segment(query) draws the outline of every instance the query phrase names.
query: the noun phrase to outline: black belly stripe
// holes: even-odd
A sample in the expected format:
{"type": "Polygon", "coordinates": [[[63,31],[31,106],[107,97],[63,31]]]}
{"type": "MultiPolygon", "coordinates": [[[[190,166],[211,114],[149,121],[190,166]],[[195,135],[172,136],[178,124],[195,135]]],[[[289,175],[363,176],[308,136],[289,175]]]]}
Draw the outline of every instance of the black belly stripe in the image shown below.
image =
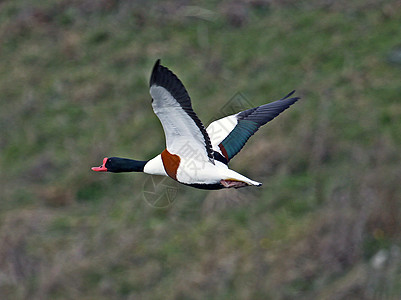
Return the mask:
{"type": "Polygon", "coordinates": [[[185,185],[200,189],[209,190],[216,190],[223,189],[224,187],[223,185],[219,183],[213,184],[200,184],[196,183],[198,184],[185,184],[185,185]]]}

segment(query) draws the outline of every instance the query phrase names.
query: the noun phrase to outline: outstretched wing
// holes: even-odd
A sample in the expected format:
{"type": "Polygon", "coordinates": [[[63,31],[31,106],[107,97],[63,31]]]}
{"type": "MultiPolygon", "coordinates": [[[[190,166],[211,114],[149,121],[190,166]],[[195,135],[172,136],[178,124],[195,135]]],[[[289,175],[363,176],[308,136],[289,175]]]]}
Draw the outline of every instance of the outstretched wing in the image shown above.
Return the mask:
{"type": "Polygon", "coordinates": [[[150,93],[153,99],[152,106],[155,113],[161,122],[165,133],[167,150],[172,154],[176,154],[182,157],[192,157],[201,160],[209,160],[214,163],[213,152],[211,142],[207,132],[204,126],[193,110],[190,98],[182,82],[167,68],[159,64],[160,60],[156,60],[150,79],[150,93]]]}
{"type": "Polygon", "coordinates": [[[240,151],[251,136],[263,125],[270,121],[301,98],[297,97],[289,98],[296,91],[293,91],[282,99],[257,107],[246,110],[234,115],[231,115],[213,122],[207,127],[207,131],[211,139],[213,150],[219,154],[215,154],[216,158],[222,155],[225,159],[227,163],[231,159],[240,151]]]}

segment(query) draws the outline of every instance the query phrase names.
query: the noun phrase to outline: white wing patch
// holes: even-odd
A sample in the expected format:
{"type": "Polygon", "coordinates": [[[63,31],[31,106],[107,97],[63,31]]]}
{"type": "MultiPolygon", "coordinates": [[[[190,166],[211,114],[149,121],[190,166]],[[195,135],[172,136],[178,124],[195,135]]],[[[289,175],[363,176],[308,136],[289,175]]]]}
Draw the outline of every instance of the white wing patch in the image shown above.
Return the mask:
{"type": "Polygon", "coordinates": [[[195,155],[197,160],[209,161],[203,134],[192,118],[187,114],[181,106],[170,93],[170,92],[163,87],[155,85],[152,85],[150,89],[150,93],[153,99],[152,106],[155,113],[160,120],[163,127],[166,139],[166,149],[172,154],[176,154],[182,157],[194,158],[195,155]]]}
{"type": "Polygon", "coordinates": [[[231,115],[215,121],[210,124],[206,129],[211,141],[212,146],[215,151],[221,152],[218,145],[228,136],[238,123],[236,116],[237,115],[231,115]]]}

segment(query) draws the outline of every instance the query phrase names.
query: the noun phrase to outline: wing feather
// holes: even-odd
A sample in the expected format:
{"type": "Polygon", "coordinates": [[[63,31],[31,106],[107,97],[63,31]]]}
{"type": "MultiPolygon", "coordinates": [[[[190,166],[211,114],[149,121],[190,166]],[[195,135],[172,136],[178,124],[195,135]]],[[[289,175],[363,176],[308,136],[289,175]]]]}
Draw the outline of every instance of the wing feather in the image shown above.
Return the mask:
{"type": "Polygon", "coordinates": [[[207,130],[211,138],[213,149],[221,154],[226,158],[227,162],[235,156],[243,147],[248,140],[260,127],[273,119],[301,98],[297,97],[289,98],[296,91],[293,91],[281,99],[264,105],[246,110],[234,115],[229,116],[213,122],[208,126],[207,130]]]}
{"type": "Polygon", "coordinates": [[[177,76],[168,69],[160,64],[160,60],[157,60],[153,68],[150,80],[150,93],[153,99],[152,106],[155,113],[161,121],[166,137],[166,145],[169,152],[175,154],[182,156],[195,155],[197,159],[205,159],[214,163],[214,157],[211,142],[208,134],[204,126],[193,110],[190,98],[184,86],[177,76]]]}

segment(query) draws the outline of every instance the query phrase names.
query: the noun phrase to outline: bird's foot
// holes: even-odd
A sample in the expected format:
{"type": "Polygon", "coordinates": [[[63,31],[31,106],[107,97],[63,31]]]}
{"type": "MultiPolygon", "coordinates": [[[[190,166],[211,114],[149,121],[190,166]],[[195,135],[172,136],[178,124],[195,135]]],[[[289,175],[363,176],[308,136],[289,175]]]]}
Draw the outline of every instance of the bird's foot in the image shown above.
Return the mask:
{"type": "Polygon", "coordinates": [[[220,183],[226,188],[232,188],[230,187],[238,188],[248,186],[248,184],[244,182],[240,181],[230,180],[220,180],[220,183]]]}

